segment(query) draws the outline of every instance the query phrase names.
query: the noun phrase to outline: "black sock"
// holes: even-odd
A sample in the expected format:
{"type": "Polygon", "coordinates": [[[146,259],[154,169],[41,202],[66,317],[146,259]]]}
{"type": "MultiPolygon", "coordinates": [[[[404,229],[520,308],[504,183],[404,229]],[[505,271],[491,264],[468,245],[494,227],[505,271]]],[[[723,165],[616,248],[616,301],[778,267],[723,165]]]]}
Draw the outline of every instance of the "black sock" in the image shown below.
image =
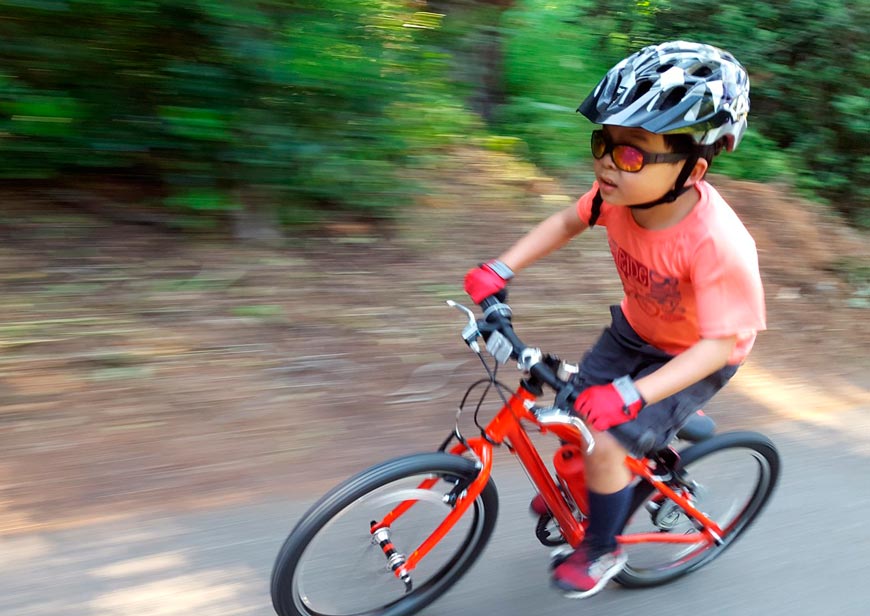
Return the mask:
{"type": "Polygon", "coordinates": [[[615,550],[617,545],[616,536],[621,530],[629,511],[632,500],[633,488],[630,486],[611,494],[602,494],[589,492],[589,524],[583,544],[589,559],[594,558],[600,555],[615,550]]]}

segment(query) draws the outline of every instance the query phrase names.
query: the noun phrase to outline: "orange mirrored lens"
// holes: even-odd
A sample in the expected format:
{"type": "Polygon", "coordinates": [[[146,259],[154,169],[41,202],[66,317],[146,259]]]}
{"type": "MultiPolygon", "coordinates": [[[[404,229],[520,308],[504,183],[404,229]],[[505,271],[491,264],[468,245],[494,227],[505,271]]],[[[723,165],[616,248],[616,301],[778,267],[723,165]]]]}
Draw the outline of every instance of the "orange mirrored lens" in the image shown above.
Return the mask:
{"type": "Polygon", "coordinates": [[[636,148],[626,145],[613,145],[601,129],[592,132],[591,144],[592,154],[596,159],[600,159],[610,153],[615,164],[619,169],[629,172],[636,172],[642,169],[644,165],[644,153],[636,148]]]}
{"type": "Polygon", "coordinates": [[[602,131],[592,131],[591,147],[593,156],[598,160],[604,156],[606,148],[606,143],[602,131]]]}
{"type": "Polygon", "coordinates": [[[624,171],[633,172],[639,171],[644,166],[644,156],[642,152],[633,147],[624,145],[618,145],[613,148],[612,157],[617,167],[624,171]]]}

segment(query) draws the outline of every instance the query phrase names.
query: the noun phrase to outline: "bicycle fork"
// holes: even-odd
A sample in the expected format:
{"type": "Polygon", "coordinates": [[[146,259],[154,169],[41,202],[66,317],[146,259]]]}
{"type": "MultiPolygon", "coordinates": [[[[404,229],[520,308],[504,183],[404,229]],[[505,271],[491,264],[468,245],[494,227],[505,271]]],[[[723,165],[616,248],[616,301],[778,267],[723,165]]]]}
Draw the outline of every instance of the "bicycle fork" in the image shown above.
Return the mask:
{"type": "MultiPolygon", "coordinates": [[[[408,593],[412,591],[413,583],[409,572],[405,566],[407,560],[405,556],[397,551],[391,540],[391,532],[389,527],[382,526],[372,531],[372,543],[379,546],[383,552],[388,565],[393,573],[402,580],[405,586],[405,592],[408,593]]],[[[378,525],[376,521],[371,521],[371,528],[375,529],[378,525]]]]}
{"type": "MultiPolygon", "coordinates": [[[[407,564],[408,558],[397,550],[391,539],[391,529],[387,522],[391,523],[400,516],[411,508],[416,501],[410,500],[403,502],[379,523],[375,521],[370,521],[371,543],[379,546],[383,553],[390,569],[405,585],[405,593],[411,592],[413,584],[407,564]]],[[[467,495],[468,483],[457,480],[453,488],[444,496],[443,501],[451,507],[455,506],[456,502],[467,495]]],[[[419,485],[418,489],[430,489],[438,480],[428,479],[419,485]]]]}
{"type": "MultiPolygon", "coordinates": [[[[451,507],[450,511],[430,535],[412,552],[407,557],[397,550],[391,540],[390,525],[417,503],[417,499],[410,499],[402,502],[387,514],[380,522],[373,521],[369,524],[373,544],[380,547],[393,574],[405,584],[406,593],[412,590],[411,572],[417,565],[448,533],[480,495],[490,479],[493,461],[492,452],[492,445],[480,437],[468,441],[468,448],[460,442],[449,452],[457,456],[470,448],[477,455],[481,467],[477,477],[466,486],[457,486],[445,495],[444,502],[451,507]]],[[[439,480],[438,476],[422,481],[416,489],[429,491],[439,480]]]]}

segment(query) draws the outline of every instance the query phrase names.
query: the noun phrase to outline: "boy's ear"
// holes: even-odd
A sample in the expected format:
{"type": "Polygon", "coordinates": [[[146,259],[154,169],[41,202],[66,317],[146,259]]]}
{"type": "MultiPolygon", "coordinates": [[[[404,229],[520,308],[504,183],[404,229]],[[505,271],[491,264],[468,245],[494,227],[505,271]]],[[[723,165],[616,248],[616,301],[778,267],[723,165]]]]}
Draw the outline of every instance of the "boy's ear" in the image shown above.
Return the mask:
{"type": "Polygon", "coordinates": [[[685,184],[686,186],[690,186],[703,179],[709,167],[709,162],[701,156],[696,162],[685,184]]]}

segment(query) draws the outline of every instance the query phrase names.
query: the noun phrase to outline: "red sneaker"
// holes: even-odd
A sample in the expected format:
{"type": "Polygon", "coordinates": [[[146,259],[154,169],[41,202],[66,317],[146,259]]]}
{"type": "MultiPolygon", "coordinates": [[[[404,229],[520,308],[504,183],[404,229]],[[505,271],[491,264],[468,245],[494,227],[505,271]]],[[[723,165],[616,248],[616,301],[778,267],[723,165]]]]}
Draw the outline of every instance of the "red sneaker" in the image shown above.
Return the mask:
{"type": "Polygon", "coordinates": [[[595,594],[604,588],[608,581],[618,574],[625,566],[628,557],[623,550],[619,548],[612,552],[608,552],[591,559],[588,558],[582,546],[553,569],[552,584],[564,592],[565,596],[569,598],[584,598],[595,594]]]}

